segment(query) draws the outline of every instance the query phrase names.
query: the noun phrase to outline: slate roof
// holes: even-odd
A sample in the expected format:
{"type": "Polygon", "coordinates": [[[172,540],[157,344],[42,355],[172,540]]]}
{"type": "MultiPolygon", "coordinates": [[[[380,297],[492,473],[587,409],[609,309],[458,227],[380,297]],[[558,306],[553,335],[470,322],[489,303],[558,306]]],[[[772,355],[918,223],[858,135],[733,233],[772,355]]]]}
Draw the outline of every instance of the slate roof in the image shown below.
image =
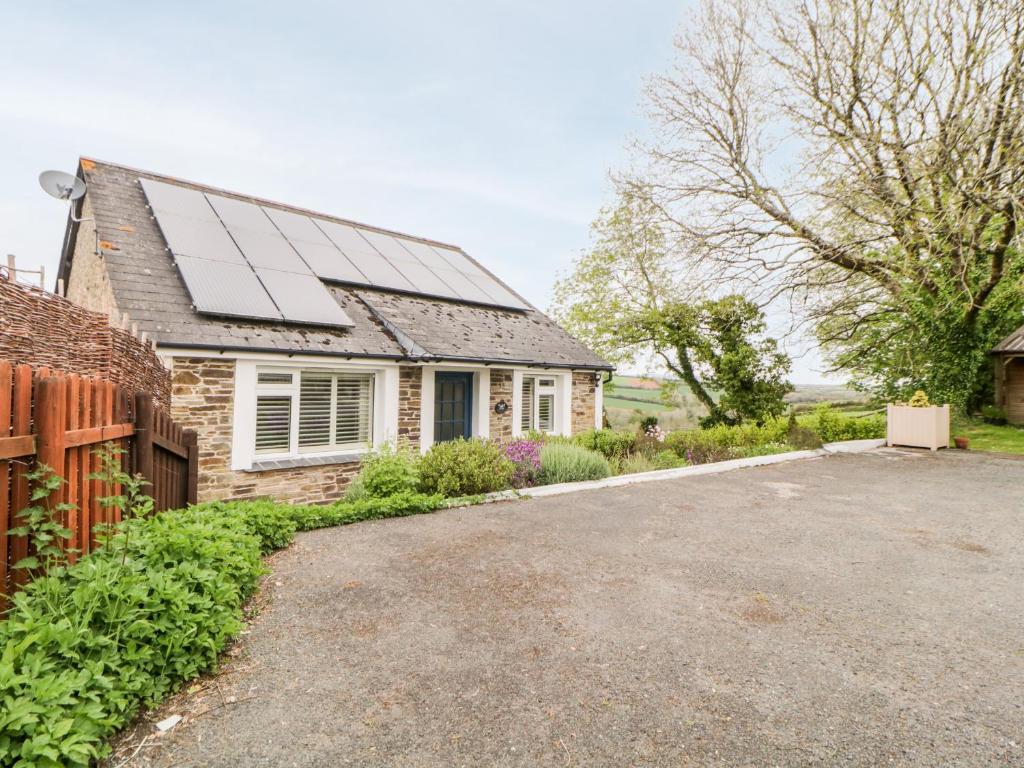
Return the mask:
{"type": "MultiPolygon", "coordinates": [[[[609,365],[532,306],[525,312],[329,283],[330,292],[353,321],[352,328],[315,327],[282,322],[221,318],[197,313],[150,210],[138,179],[148,178],[291,211],[310,213],[304,210],[106,162],[82,158],[78,171],[88,184],[86,214],[94,217],[117,307],[161,346],[270,351],[421,360],[458,360],[610,370],[609,365]]],[[[70,221],[58,277],[68,280],[78,226],[70,221]]],[[[354,222],[317,213],[319,217],[346,223],[354,222]]]]}
{"type": "Polygon", "coordinates": [[[991,352],[995,354],[1006,353],[1024,353],[1024,326],[1022,326],[1003,339],[991,352]]]}

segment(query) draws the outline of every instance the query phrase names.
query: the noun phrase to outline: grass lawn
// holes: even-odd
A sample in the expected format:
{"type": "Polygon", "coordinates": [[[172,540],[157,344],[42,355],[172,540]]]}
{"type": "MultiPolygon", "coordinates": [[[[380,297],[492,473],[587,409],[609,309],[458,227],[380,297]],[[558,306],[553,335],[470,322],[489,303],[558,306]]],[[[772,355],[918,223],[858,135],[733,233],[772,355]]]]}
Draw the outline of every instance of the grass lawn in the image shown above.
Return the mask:
{"type": "Polygon", "coordinates": [[[970,441],[969,448],[973,450],[1020,454],[1024,454],[1024,428],[1009,425],[999,426],[989,424],[979,421],[964,421],[955,421],[952,427],[951,434],[957,436],[967,436],[970,441]]]}

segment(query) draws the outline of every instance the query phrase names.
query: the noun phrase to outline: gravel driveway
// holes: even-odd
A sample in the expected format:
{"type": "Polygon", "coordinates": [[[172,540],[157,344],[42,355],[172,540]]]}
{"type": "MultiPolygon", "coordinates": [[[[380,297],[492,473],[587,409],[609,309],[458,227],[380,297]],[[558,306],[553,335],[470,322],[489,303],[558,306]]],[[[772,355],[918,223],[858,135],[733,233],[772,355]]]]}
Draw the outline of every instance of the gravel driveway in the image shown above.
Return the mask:
{"type": "MultiPolygon", "coordinates": [[[[192,766],[836,766],[1024,766],[1024,460],[982,454],[880,450],[698,477],[360,524],[301,535],[293,548],[274,557],[263,610],[218,679],[205,681],[151,718],[182,712],[187,719],[167,735],[149,738],[129,765],[192,766]]],[[[123,755],[153,728],[146,723],[119,745],[123,755]]]]}

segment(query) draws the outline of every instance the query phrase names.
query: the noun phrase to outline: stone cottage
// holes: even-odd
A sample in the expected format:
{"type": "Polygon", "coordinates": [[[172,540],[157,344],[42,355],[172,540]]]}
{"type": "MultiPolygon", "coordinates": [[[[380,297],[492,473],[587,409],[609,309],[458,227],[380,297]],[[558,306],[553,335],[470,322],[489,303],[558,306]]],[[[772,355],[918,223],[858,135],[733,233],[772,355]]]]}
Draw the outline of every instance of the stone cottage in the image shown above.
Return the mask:
{"type": "Polygon", "coordinates": [[[324,501],[340,497],[366,451],[388,442],[407,441],[425,451],[435,442],[460,437],[510,438],[531,430],[568,435],[601,425],[603,376],[612,368],[456,246],[109,163],[82,158],[77,173],[88,185],[69,218],[58,276],[73,302],[129,320],[151,339],[172,374],[172,416],[200,434],[200,500],[272,496],[283,500],[324,501]]]}

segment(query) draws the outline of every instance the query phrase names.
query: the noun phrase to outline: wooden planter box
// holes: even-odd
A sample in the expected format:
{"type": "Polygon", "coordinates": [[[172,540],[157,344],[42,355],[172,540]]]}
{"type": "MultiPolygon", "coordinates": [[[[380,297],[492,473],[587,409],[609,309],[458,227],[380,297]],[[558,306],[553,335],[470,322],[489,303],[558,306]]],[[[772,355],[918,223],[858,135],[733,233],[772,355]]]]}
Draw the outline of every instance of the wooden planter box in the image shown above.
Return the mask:
{"type": "Polygon", "coordinates": [[[948,447],[950,438],[950,414],[948,405],[923,407],[888,404],[887,409],[887,445],[891,446],[895,445],[928,448],[932,450],[948,447]]]}

